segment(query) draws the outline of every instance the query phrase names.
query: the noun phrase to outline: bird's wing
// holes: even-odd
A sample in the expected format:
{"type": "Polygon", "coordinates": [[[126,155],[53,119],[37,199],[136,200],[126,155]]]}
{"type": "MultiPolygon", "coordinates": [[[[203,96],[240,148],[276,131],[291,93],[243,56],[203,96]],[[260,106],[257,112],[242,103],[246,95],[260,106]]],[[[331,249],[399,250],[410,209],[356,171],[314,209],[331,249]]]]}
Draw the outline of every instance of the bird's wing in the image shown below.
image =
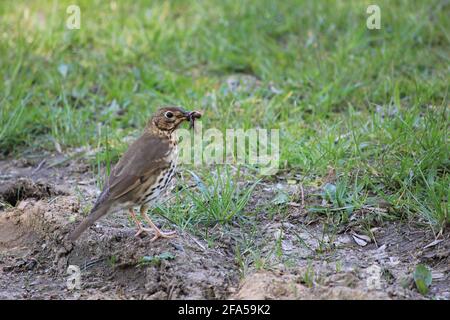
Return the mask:
{"type": "Polygon", "coordinates": [[[90,213],[74,231],[68,236],[73,242],[90,226],[97,220],[108,213],[109,209],[113,206],[115,201],[123,199],[131,192],[152,176],[168,165],[165,160],[170,150],[168,140],[164,140],[145,132],[140,138],[135,141],[125,153],[112,171],[104,189],[90,213]]]}
{"type": "Polygon", "coordinates": [[[168,140],[159,138],[149,134],[144,134],[132,144],[116,165],[112,171],[105,187],[95,206],[96,207],[100,206],[104,202],[116,200],[124,196],[139,186],[151,176],[162,169],[167,166],[165,159],[169,151],[169,144],[168,140]]]}

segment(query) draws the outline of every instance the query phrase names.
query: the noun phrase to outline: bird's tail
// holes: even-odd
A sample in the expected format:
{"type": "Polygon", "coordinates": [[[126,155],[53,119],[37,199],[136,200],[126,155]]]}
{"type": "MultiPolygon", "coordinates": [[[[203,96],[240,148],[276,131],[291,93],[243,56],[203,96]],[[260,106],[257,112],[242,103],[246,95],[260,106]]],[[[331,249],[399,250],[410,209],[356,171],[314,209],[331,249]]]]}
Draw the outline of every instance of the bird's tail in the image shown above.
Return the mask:
{"type": "Polygon", "coordinates": [[[99,208],[93,208],[96,210],[92,210],[90,214],[77,226],[75,230],[71,232],[68,238],[73,242],[77,240],[80,235],[88,228],[93,225],[95,221],[99,219],[107,213],[109,209],[109,206],[104,205],[99,208]]]}

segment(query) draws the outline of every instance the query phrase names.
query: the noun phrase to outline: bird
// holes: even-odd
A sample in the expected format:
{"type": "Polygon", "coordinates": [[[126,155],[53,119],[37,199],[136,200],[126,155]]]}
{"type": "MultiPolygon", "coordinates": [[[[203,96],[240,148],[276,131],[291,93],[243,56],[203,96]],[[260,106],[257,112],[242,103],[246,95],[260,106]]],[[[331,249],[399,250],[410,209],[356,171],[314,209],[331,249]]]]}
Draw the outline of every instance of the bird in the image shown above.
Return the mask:
{"type": "Polygon", "coordinates": [[[201,117],[201,113],[197,111],[186,111],[182,108],[177,106],[162,106],[149,119],[140,137],[132,143],[113,168],[102,191],[89,214],[67,237],[74,243],[84,231],[91,226],[99,219],[108,214],[127,210],[138,229],[135,236],[139,236],[141,233],[154,231],[155,234],[151,241],[161,238],[171,238],[176,236],[176,232],[163,232],[156,226],[147,214],[148,208],[164,195],[175,173],[177,164],[177,141],[174,131],[185,121],[189,121],[192,129],[195,120],[201,117]],[[152,229],[144,228],[138,219],[134,207],[140,207],[140,215],[152,229]]]}

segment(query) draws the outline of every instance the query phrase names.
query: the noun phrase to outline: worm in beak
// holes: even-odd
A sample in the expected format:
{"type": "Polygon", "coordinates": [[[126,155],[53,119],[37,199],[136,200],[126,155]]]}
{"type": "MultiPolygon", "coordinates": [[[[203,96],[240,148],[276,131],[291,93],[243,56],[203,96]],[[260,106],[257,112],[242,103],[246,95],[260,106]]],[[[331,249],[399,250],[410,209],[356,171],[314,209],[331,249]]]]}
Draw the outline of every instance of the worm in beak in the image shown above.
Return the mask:
{"type": "Polygon", "coordinates": [[[187,113],[186,117],[190,123],[190,129],[194,128],[194,124],[195,120],[201,118],[202,114],[198,111],[192,111],[187,113]]]}

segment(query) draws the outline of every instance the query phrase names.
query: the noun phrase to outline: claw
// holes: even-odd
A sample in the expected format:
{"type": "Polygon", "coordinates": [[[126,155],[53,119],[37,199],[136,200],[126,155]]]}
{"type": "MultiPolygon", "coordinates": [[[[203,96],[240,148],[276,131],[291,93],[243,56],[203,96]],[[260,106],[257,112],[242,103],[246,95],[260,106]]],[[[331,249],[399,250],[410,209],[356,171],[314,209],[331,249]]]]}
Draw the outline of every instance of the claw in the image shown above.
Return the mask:
{"type": "Polygon", "coordinates": [[[144,232],[149,233],[153,230],[152,229],[140,227],[139,229],[138,227],[138,231],[137,231],[134,236],[137,237],[144,232]]]}
{"type": "Polygon", "coordinates": [[[176,237],[176,231],[167,232],[163,232],[158,229],[157,228],[155,236],[149,241],[153,242],[160,238],[164,238],[168,239],[176,237]]]}
{"type": "Polygon", "coordinates": [[[155,234],[153,238],[152,237],[151,242],[155,241],[160,238],[164,238],[168,239],[172,238],[176,236],[176,232],[174,231],[168,232],[164,232],[159,229],[152,221],[148,215],[146,213],[146,207],[141,207],[141,213],[142,217],[146,220],[147,224],[154,230],[155,234]]]}

